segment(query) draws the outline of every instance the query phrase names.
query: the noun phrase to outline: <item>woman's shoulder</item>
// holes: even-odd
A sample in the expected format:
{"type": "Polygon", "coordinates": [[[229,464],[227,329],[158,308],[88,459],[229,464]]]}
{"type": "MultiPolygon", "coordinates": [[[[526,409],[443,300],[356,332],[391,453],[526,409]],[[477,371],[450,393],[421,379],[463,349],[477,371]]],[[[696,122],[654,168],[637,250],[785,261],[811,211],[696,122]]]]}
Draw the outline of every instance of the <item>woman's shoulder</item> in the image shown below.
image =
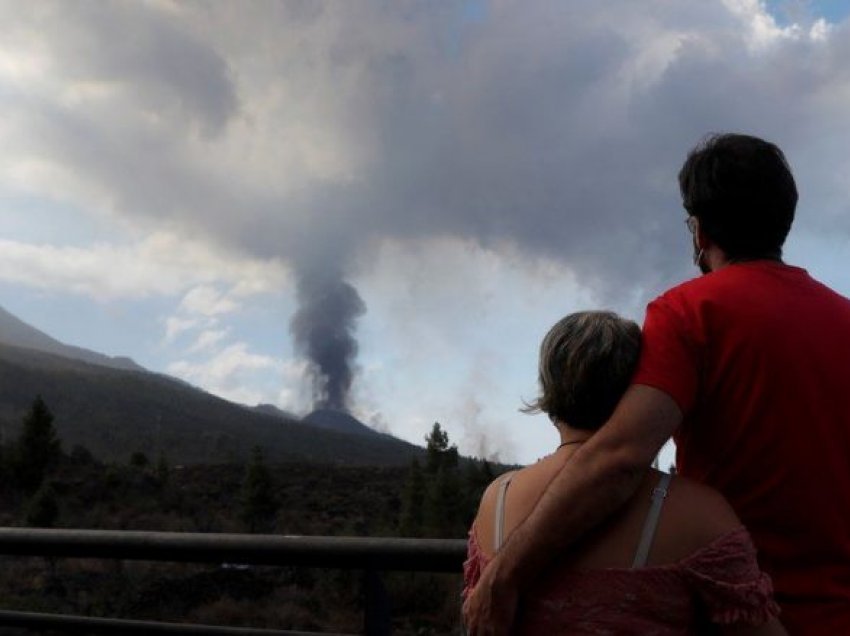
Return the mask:
{"type": "Polygon", "coordinates": [[[728,501],[719,491],[711,487],[682,476],[675,476],[672,482],[669,505],[673,508],[675,514],[685,516],[690,520],[696,528],[700,528],[699,532],[707,542],[741,525],[741,521],[728,501]]]}
{"type": "Polygon", "coordinates": [[[494,517],[499,491],[507,480],[512,480],[518,475],[529,469],[526,467],[507,471],[496,476],[485,489],[481,497],[477,514],[475,520],[476,525],[483,523],[490,523],[494,517]]]}
{"type": "Polygon", "coordinates": [[[741,521],[725,497],[715,489],[687,478],[677,475],[671,480],[661,522],[658,529],[660,542],[668,544],[679,557],[684,557],[741,528],[741,521]]]}
{"type": "Polygon", "coordinates": [[[492,512],[495,508],[495,503],[498,497],[498,492],[506,480],[510,480],[512,489],[535,489],[539,486],[545,486],[564,463],[554,455],[548,455],[529,465],[516,467],[500,474],[489,484],[482,495],[479,510],[479,518],[483,512],[492,512]]]}
{"type": "Polygon", "coordinates": [[[482,496],[472,530],[476,535],[479,543],[486,554],[490,554],[492,550],[495,523],[499,493],[506,481],[510,479],[510,490],[514,494],[506,499],[505,513],[508,518],[505,524],[505,529],[508,534],[512,526],[510,522],[518,517],[523,517],[530,512],[542,491],[557,469],[550,455],[534,464],[505,472],[496,477],[487,487],[482,496]]]}
{"type": "Polygon", "coordinates": [[[494,532],[493,528],[497,505],[498,491],[504,481],[512,477],[516,471],[508,471],[497,476],[486,488],[482,494],[477,513],[470,529],[470,541],[476,545],[476,552],[480,553],[479,556],[490,557],[493,552],[492,548],[494,532]]]}

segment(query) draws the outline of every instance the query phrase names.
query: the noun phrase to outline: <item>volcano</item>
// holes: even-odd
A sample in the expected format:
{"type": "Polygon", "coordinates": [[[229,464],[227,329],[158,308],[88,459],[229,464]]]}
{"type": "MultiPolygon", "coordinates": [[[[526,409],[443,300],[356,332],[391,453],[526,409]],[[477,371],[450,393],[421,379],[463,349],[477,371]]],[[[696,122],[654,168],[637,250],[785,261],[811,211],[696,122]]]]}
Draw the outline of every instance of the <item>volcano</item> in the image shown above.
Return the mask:
{"type": "Polygon", "coordinates": [[[383,435],[363,423],[350,414],[344,411],[331,409],[317,409],[303,418],[303,422],[317,427],[346,433],[362,435],[383,435]]]}

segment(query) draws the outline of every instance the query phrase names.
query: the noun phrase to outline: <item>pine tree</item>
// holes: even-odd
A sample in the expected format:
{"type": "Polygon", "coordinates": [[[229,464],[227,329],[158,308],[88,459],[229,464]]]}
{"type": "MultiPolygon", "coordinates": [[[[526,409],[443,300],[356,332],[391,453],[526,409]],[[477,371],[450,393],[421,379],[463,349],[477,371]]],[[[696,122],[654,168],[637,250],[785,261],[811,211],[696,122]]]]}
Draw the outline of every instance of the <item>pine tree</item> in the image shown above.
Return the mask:
{"type": "Polygon", "coordinates": [[[459,456],[455,445],[449,445],[449,437],[447,432],[443,430],[438,422],[435,422],[429,435],[425,437],[427,457],[426,469],[429,474],[435,475],[442,466],[457,468],[459,456]]]}
{"type": "Polygon", "coordinates": [[[56,464],[61,456],[61,442],[57,437],[53,422],[54,417],[39,394],[35,399],[29,412],[24,418],[22,431],[17,441],[14,455],[14,475],[17,482],[26,490],[30,492],[34,491],[39,487],[48,471],[56,464]]]}
{"type": "Polygon", "coordinates": [[[463,503],[465,499],[461,486],[457,467],[442,466],[429,484],[424,507],[424,524],[430,536],[442,538],[456,538],[464,536],[466,529],[463,524],[463,503]]]}
{"type": "Polygon", "coordinates": [[[246,468],[246,472],[241,491],[242,519],[252,533],[270,529],[271,523],[279,507],[274,495],[271,476],[265,464],[260,446],[255,446],[252,452],[252,457],[246,468]]]}
{"type": "Polygon", "coordinates": [[[462,526],[465,515],[463,513],[465,498],[459,474],[459,454],[455,445],[450,445],[448,433],[442,429],[439,423],[435,422],[429,435],[425,437],[427,457],[426,470],[427,477],[425,498],[423,504],[423,527],[429,536],[442,537],[463,536],[465,530],[462,526]]]}

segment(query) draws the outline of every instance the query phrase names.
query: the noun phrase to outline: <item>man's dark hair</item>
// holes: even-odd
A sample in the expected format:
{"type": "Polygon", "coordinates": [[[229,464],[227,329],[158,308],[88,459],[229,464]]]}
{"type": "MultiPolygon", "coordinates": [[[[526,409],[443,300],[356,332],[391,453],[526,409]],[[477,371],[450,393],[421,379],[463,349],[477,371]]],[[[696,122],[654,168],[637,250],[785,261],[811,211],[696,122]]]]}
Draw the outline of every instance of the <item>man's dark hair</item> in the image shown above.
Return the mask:
{"type": "Polygon", "coordinates": [[[697,217],[703,230],[731,259],[780,258],[783,244],[793,222],[798,195],[793,176],[783,152],[774,144],[752,136],[737,134],[721,134],[707,137],[690,152],[679,174],[679,182],[684,206],[688,213],[697,217]]]}

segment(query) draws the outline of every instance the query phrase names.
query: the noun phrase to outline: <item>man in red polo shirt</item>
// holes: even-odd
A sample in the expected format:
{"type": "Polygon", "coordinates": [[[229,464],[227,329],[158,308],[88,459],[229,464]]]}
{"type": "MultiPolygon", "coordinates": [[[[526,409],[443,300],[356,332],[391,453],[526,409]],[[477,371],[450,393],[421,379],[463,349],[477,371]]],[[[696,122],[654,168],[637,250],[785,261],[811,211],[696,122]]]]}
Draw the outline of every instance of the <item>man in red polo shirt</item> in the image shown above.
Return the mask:
{"type": "Polygon", "coordinates": [[[782,152],[771,143],[746,135],[722,135],[710,138],[690,153],[679,175],[687,224],[693,235],[694,261],[705,275],[671,289],[648,305],[641,358],[633,383],[608,423],[562,467],[525,523],[518,528],[487,569],[463,610],[472,635],[509,633],[520,591],[545,567],[553,554],[565,549],[615,511],[630,496],[663,443],[673,434],[677,444],[677,468],[682,474],[714,487],[724,494],[754,537],[762,567],[772,576],[784,623],[792,635],[850,634],[850,301],[810,277],[805,270],[782,263],[780,251],[792,223],[797,200],[796,186],[782,152]]]}

